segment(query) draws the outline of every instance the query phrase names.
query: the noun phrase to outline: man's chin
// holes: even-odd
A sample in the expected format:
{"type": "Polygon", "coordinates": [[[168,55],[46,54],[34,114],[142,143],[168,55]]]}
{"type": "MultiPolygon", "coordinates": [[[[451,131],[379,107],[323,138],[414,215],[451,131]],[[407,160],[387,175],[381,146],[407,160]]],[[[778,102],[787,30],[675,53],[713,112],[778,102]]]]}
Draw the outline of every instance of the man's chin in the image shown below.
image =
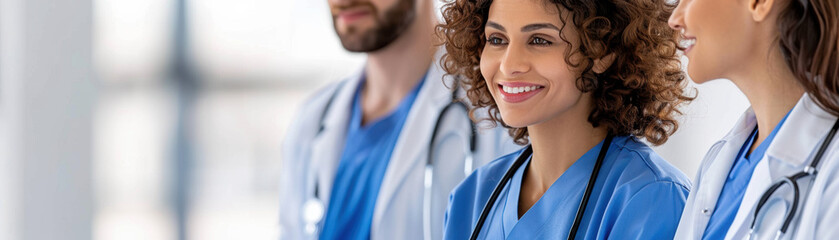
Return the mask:
{"type": "Polygon", "coordinates": [[[374,46],[366,42],[360,41],[342,41],[342,45],[344,49],[350,52],[360,53],[373,52],[383,48],[383,46],[379,47],[380,46],[374,46]]]}
{"type": "Polygon", "coordinates": [[[339,35],[340,40],[342,45],[347,51],[354,52],[373,52],[383,48],[388,44],[379,41],[375,36],[369,36],[374,33],[369,32],[362,34],[360,31],[359,33],[346,35],[339,35]]]}

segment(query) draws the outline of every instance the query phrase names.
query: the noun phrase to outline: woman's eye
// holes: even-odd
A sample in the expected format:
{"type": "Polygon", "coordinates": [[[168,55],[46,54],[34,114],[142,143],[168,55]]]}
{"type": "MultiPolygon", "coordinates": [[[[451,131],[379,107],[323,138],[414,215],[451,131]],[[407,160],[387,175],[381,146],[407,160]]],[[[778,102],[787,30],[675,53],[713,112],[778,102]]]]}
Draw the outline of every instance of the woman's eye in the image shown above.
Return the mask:
{"type": "Polygon", "coordinates": [[[550,45],[553,43],[549,41],[539,37],[535,37],[531,39],[531,44],[538,45],[550,45]]]}
{"type": "Polygon", "coordinates": [[[502,45],[506,43],[503,39],[496,37],[491,36],[487,39],[487,43],[491,45],[502,45]]]}

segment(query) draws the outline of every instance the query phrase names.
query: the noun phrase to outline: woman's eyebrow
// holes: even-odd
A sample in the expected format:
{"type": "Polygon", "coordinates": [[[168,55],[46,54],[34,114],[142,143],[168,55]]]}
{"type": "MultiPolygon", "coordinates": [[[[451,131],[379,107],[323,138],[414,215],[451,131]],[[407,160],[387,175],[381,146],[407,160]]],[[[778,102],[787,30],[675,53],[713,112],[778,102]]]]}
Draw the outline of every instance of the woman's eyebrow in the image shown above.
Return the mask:
{"type": "Polygon", "coordinates": [[[486,25],[489,27],[495,28],[503,32],[506,32],[505,28],[499,24],[491,21],[488,21],[486,25]]]}
{"type": "Polygon", "coordinates": [[[560,31],[560,29],[556,26],[552,24],[548,23],[537,23],[535,24],[529,24],[521,28],[521,31],[524,32],[528,32],[533,31],[544,28],[553,29],[557,31],[560,31]]]}

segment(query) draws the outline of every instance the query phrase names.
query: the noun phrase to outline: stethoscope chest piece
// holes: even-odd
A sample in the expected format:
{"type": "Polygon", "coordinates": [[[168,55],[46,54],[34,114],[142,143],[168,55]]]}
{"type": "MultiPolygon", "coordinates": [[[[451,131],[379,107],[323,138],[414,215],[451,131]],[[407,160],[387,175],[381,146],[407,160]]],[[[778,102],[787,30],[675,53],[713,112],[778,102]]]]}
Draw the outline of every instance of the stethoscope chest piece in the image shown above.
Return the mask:
{"type": "Polygon", "coordinates": [[[324,217],[325,211],[325,207],[322,201],[321,201],[316,198],[311,198],[305,202],[303,208],[303,219],[306,224],[305,228],[305,232],[310,235],[316,234],[318,225],[324,217]]]}

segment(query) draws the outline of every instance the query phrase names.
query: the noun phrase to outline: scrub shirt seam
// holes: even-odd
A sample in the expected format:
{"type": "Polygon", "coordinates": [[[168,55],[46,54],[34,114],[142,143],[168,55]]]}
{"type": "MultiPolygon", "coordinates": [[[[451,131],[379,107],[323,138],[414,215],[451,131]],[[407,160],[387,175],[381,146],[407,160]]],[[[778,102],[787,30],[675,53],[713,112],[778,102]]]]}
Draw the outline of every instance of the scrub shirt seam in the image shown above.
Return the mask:
{"type": "MultiPolygon", "coordinates": [[[[680,183],[674,180],[676,179],[662,177],[660,173],[654,170],[651,165],[650,160],[642,155],[641,153],[636,150],[628,148],[625,145],[621,146],[621,150],[625,150],[635,154],[642,160],[647,168],[655,177],[655,181],[650,182],[644,185],[639,191],[639,192],[649,185],[654,183],[663,182],[669,182],[677,185],[688,191],[689,191],[689,188],[683,184],[680,183]]],[[[636,194],[633,194],[633,198],[634,196],[636,194]]]]}
{"type": "Polygon", "coordinates": [[[638,194],[644,190],[652,185],[663,183],[666,184],[673,184],[681,187],[685,190],[688,191],[690,191],[681,184],[671,181],[662,180],[658,180],[656,181],[650,182],[644,185],[642,186],[644,187],[639,188],[639,190],[632,194],[633,195],[629,198],[631,199],[635,198],[638,194]]]}

